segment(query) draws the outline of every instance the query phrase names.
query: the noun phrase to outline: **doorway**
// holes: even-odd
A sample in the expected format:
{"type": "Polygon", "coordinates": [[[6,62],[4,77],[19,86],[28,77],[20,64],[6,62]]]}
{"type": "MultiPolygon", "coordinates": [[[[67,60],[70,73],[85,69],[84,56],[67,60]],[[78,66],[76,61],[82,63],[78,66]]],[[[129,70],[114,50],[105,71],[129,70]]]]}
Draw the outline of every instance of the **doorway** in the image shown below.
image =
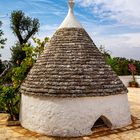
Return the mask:
{"type": "Polygon", "coordinates": [[[91,129],[93,132],[94,129],[103,127],[110,128],[112,127],[112,125],[109,119],[108,119],[104,116],[103,115],[99,117],[96,121],[91,129]]]}

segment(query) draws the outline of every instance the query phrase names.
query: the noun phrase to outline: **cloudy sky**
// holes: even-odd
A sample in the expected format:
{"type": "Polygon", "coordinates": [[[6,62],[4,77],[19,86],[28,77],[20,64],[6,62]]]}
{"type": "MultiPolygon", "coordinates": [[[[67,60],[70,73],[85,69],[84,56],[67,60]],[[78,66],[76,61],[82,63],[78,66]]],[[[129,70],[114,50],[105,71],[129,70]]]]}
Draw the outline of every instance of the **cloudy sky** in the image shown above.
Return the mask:
{"type": "MultiPolygon", "coordinates": [[[[75,14],[89,34],[90,34],[97,46],[103,45],[105,48],[111,52],[112,56],[119,56],[128,58],[132,58],[140,60],[140,7],[139,9],[140,4],[140,0],[75,0],[76,5],[75,8],[75,14]]],[[[15,43],[16,39],[15,37],[10,29],[10,24],[9,19],[11,11],[16,10],[22,10],[29,16],[39,18],[41,26],[39,32],[36,36],[42,39],[46,36],[51,37],[55,31],[59,26],[63,20],[67,13],[67,0],[0,0],[0,19],[3,23],[2,28],[8,40],[5,48],[2,52],[2,59],[10,59],[10,47],[15,43]]]]}

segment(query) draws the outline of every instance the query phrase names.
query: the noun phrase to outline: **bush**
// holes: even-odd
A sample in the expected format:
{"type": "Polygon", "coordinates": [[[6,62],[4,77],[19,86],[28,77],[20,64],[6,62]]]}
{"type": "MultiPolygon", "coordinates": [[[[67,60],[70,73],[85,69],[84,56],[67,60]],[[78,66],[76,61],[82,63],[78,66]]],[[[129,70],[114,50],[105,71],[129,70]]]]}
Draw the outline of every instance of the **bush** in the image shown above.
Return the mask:
{"type": "Polygon", "coordinates": [[[1,91],[0,102],[0,109],[1,107],[2,111],[6,111],[5,112],[10,114],[10,118],[8,119],[13,120],[18,120],[19,118],[19,113],[20,101],[20,97],[19,88],[9,87],[4,87],[1,89],[2,93],[1,91]]]}
{"type": "Polygon", "coordinates": [[[0,84],[3,85],[8,84],[12,84],[12,79],[11,78],[13,74],[12,72],[12,68],[8,70],[4,76],[0,77],[0,84]]]}
{"type": "Polygon", "coordinates": [[[45,38],[44,41],[40,41],[39,39],[35,39],[34,37],[34,42],[38,45],[35,47],[31,46],[31,44],[24,44],[24,47],[21,49],[25,52],[26,56],[22,61],[21,61],[19,66],[15,66],[11,68],[12,69],[8,71],[10,72],[8,73],[1,79],[0,80],[0,84],[4,85],[3,86],[1,89],[0,104],[0,108],[7,113],[11,114],[10,115],[10,120],[18,120],[19,118],[19,113],[20,99],[20,95],[19,88],[26,77],[28,73],[36,61],[39,56],[43,51],[45,46],[48,41],[48,38],[45,38]],[[6,81],[4,82],[3,80],[4,80],[6,81]],[[9,86],[4,86],[7,85],[9,86]]]}
{"type": "MultiPolygon", "coordinates": [[[[1,98],[2,90],[2,86],[0,86],[0,96],[1,98]]],[[[3,111],[2,106],[1,108],[1,103],[0,105],[0,112],[3,111]]]]}

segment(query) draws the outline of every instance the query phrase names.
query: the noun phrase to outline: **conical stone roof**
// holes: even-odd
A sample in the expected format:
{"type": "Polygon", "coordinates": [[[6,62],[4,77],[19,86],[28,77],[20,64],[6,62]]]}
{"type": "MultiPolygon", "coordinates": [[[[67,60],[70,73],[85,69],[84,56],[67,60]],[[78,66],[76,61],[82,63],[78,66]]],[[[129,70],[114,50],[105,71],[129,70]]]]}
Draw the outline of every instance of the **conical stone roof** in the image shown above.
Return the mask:
{"type": "Polygon", "coordinates": [[[114,71],[112,71],[111,67],[107,65],[103,56],[97,48],[90,37],[87,33],[77,21],[75,21],[71,24],[67,24],[71,18],[66,16],[66,22],[63,22],[62,24],[52,37],[47,47],[37,61],[29,73],[27,77],[23,83],[21,87],[21,93],[26,94],[39,96],[58,97],[86,97],[101,96],[105,96],[121,94],[127,94],[127,88],[123,84],[114,71]]]}

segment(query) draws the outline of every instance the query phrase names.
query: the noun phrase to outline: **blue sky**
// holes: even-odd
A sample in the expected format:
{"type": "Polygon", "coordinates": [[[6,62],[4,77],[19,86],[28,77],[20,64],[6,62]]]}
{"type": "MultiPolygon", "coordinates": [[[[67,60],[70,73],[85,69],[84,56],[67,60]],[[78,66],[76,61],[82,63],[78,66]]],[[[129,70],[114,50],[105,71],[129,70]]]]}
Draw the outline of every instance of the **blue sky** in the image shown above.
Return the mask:
{"type": "MultiPolygon", "coordinates": [[[[90,35],[97,46],[103,45],[105,48],[111,52],[112,56],[118,56],[130,58],[140,59],[140,10],[139,6],[140,4],[140,0],[132,0],[134,1],[126,0],[75,0],[76,5],[75,6],[75,14],[76,16],[90,35]]],[[[2,28],[5,34],[8,39],[6,46],[4,50],[2,50],[2,59],[10,59],[10,47],[15,43],[16,39],[15,37],[10,29],[10,25],[9,18],[11,11],[16,10],[23,10],[28,16],[38,18],[40,21],[41,26],[39,32],[36,36],[42,39],[46,36],[51,37],[55,31],[59,26],[65,17],[67,13],[68,8],[67,7],[67,0],[0,0],[0,19],[3,23],[2,28]]]]}

